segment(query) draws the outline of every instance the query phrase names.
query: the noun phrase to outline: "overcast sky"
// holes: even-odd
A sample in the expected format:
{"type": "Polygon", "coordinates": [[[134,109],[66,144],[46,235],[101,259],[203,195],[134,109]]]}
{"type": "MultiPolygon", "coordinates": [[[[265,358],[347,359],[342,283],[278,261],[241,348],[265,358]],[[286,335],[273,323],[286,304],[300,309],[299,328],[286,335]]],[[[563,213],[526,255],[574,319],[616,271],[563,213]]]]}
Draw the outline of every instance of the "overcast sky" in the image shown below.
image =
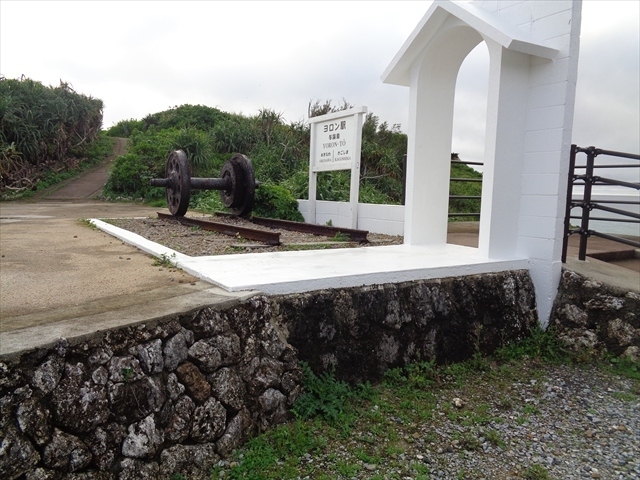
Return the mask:
{"type": "MultiPolygon", "coordinates": [[[[185,103],[208,105],[225,111],[254,115],[262,108],[269,108],[281,113],[287,121],[305,120],[309,101],[332,99],[337,104],[344,98],[351,104],[364,105],[388,125],[400,124],[406,132],[409,88],[382,84],[381,75],[429,7],[432,1],[282,2],[214,1],[76,2],[0,1],[0,73],[8,78],[28,77],[54,87],[62,80],[71,84],[77,92],[103,99],[105,129],[124,119],[135,119],[185,103]]],[[[595,145],[602,148],[638,153],[640,149],[640,13],[638,0],[614,1],[585,0],[583,6],[580,61],[573,141],[582,146],[595,145]]],[[[488,54],[482,44],[464,62],[458,81],[453,148],[469,161],[482,158],[488,54]]]]}

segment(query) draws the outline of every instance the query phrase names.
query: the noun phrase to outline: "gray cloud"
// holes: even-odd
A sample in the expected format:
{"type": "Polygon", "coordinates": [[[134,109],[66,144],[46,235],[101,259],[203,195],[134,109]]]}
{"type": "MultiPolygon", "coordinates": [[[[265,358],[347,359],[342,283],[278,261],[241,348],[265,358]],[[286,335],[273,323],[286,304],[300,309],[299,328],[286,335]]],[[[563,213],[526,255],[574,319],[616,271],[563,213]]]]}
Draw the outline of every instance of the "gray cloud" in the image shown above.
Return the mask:
{"type": "MultiPolygon", "coordinates": [[[[310,99],[330,99],[365,105],[383,121],[407,127],[409,89],[380,83],[381,74],[427,10],[431,1],[327,2],[23,2],[0,2],[0,72],[11,79],[24,75],[54,86],[61,79],[72,84],[76,90],[105,101],[105,128],[123,119],[138,118],[184,103],[212,105],[226,111],[254,114],[262,107],[282,112],[288,121],[304,120],[310,99]]],[[[583,5],[581,52],[573,141],[619,150],[640,152],[638,2],[600,2],[588,0],[583,5]]],[[[487,59],[481,49],[466,60],[459,77],[453,147],[468,159],[481,159],[483,148],[487,59]]]]}

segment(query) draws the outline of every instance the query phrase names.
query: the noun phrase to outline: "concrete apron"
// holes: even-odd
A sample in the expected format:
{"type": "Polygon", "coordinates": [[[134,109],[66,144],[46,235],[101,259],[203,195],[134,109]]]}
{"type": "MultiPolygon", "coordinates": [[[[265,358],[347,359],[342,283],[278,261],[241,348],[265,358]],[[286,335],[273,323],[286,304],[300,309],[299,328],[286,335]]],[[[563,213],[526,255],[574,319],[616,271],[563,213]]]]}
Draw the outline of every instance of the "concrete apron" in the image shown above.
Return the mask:
{"type": "Polygon", "coordinates": [[[229,292],[256,290],[269,294],[292,294],[330,288],[342,288],[476,274],[528,268],[528,259],[498,260],[487,259],[479,255],[477,249],[460,245],[420,246],[402,245],[323,250],[253,253],[233,255],[190,257],[144,238],[138,235],[93,218],[92,223],[109,234],[154,256],[171,258],[182,269],[194,276],[220,287],[229,292]]]}
{"type": "Polygon", "coordinates": [[[156,266],[148,255],[80,221],[88,216],[113,217],[150,217],[156,215],[157,209],[133,205],[101,202],[53,203],[2,202],[0,209],[0,356],[8,355],[53,343],[61,337],[70,339],[125,325],[148,322],[168,316],[218,304],[224,306],[243,301],[257,292],[230,293],[208,283],[202,282],[183,271],[156,266]]]}

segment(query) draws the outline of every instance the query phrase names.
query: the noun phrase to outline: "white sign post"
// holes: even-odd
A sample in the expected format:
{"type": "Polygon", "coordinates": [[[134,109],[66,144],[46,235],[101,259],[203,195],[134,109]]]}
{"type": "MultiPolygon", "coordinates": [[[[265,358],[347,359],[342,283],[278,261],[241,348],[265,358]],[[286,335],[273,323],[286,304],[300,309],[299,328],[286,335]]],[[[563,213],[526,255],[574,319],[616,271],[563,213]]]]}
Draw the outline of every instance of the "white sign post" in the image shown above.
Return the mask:
{"type": "Polygon", "coordinates": [[[311,132],[309,180],[309,217],[311,224],[316,222],[317,173],[322,171],[351,170],[350,195],[350,228],[357,228],[357,212],[359,192],[360,158],[361,152],[363,117],[368,111],[367,107],[362,106],[309,119],[311,132]]]}

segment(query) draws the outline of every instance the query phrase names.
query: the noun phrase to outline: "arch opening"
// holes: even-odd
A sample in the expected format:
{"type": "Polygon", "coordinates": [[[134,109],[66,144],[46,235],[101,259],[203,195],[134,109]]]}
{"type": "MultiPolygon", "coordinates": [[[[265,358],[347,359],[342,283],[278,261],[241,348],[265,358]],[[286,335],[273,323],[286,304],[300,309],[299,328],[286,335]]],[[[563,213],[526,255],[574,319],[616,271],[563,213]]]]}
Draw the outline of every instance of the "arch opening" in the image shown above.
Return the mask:
{"type": "Polygon", "coordinates": [[[483,165],[464,164],[464,162],[482,163],[484,159],[486,136],[486,126],[489,74],[489,52],[486,44],[483,40],[465,57],[461,65],[456,78],[451,147],[452,159],[449,193],[449,221],[479,221],[482,188],[481,177],[483,170],[483,165]],[[459,181],[460,178],[470,178],[475,181],[459,181]],[[454,215],[454,214],[468,213],[473,215],[454,215]]]}
{"type": "Polygon", "coordinates": [[[456,85],[460,68],[468,54],[484,39],[477,31],[454,17],[450,17],[441,27],[424,52],[420,62],[416,62],[411,73],[410,126],[409,137],[415,140],[409,144],[407,176],[414,179],[408,186],[407,197],[409,210],[405,216],[405,243],[417,245],[446,244],[448,218],[450,167],[456,85]]]}

